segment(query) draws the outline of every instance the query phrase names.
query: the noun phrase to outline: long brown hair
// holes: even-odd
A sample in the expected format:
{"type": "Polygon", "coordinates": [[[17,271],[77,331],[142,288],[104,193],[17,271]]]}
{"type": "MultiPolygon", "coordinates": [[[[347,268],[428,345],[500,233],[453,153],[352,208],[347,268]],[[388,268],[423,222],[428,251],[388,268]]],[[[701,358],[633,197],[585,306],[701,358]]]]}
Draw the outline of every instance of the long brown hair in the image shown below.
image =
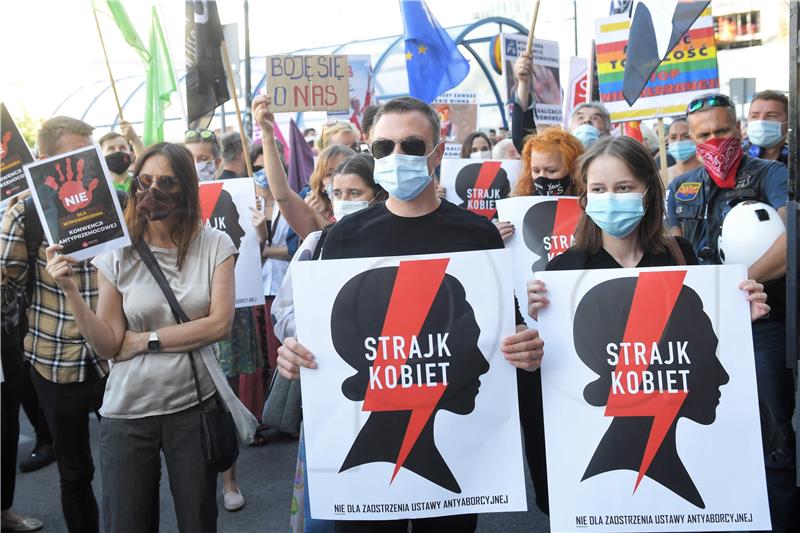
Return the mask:
{"type": "Polygon", "coordinates": [[[569,187],[566,192],[566,196],[572,196],[579,195],[582,191],[581,183],[576,179],[575,173],[577,160],[584,151],[582,143],[574,136],[559,127],[550,127],[526,137],[521,155],[522,163],[522,170],[514,190],[513,196],[528,196],[535,195],[535,190],[531,168],[531,157],[533,151],[542,152],[558,152],[563,163],[569,170],[569,174],[572,179],[569,187]]]}
{"type": "Polygon", "coordinates": [[[584,211],[576,227],[574,248],[592,254],[597,253],[602,247],[602,231],[585,212],[587,201],[587,176],[590,165],[600,156],[607,155],[623,161],[636,179],[644,184],[646,188],[644,196],[644,215],[637,228],[639,243],[645,253],[664,253],[667,248],[665,229],[663,224],[664,210],[664,187],[653,158],[640,142],[625,136],[603,138],[591,146],[578,160],[576,176],[583,189],[579,197],[580,206],[584,211]]]}
{"type": "MultiPolygon", "coordinates": [[[[178,247],[178,255],[177,266],[180,271],[187,254],[189,247],[201,225],[201,215],[199,201],[199,191],[198,180],[192,154],[184,145],[173,143],[159,143],[150,147],[137,159],[133,172],[134,177],[138,176],[145,162],[156,155],[162,155],[169,161],[175,176],[182,185],[182,200],[176,209],[178,218],[171,234],[172,242],[178,247]]],[[[131,240],[134,245],[143,239],[148,222],[145,218],[138,215],[136,210],[138,186],[137,180],[133,179],[131,183],[130,194],[125,211],[125,220],[128,227],[131,240]]]]}

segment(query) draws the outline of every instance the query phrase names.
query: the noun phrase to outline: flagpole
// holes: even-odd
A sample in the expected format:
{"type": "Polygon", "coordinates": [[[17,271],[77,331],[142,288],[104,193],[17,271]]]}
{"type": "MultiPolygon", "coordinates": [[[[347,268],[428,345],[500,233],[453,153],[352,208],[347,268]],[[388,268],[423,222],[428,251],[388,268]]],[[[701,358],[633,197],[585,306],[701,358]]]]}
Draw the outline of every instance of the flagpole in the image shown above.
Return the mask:
{"type": "Polygon", "coordinates": [[[124,121],[123,115],[115,82],[111,69],[102,33],[97,15],[96,9],[92,5],[92,10],[95,21],[97,30],[99,36],[104,57],[115,101],[118,111],[118,116],[120,121],[124,121]]]}
{"type": "Polygon", "coordinates": [[[221,50],[225,69],[232,90],[231,95],[234,102],[235,108],[244,155],[248,176],[253,176],[253,171],[251,162],[249,156],[249,148],[244,130],[242,118],[236,90],[236,82],[233,76],[232,70],[229,59],[227,46],[224,38],[221,42],[221,50]]]}
{"type": "Polygon", "coordinates": [[[526,50],[530,53],[532,53],[532,48],[534,35],[534,31],[538,15],[540,0],[535,0],[529,34],[528,35],[527,46],[526,50]]]}
{"type": "Polygon", "coordinates": [[[669,184],[667,163],[666,140],[664,118],[660,112],[657,118],[659,148],[660,170],[662,180],[665,186],[669,184]]]}
{"type": "Polygon", "coordinates": [[[593,38],[591,41],[591,48],[589,61],[587,75],[587,83],[586,102],[588,103],[592,101],[593,94],[594,88],[594,72],[596,60],[596,54],[595,41],[593,38]]]}

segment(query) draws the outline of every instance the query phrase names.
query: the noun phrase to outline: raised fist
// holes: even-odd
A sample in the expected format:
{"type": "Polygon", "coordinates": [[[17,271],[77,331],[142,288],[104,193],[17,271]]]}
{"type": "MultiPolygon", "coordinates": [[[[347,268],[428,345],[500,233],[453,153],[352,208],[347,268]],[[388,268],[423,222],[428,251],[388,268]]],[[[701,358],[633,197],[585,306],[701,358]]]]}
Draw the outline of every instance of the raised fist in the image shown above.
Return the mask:
{"type": "Polygon", "coordinates": [[[91,201],[92,197],[92,193],[99,183],[97,178],[92,179],[89,184],[87,189],[83,182],[83,174],[85,163],[84,159],[78,159],[76,165],[76,173],[73,175],[72,164],[72,159],[68,156],[65,161],[66,172],[66,176],[62,173],[61,162],[56,163],[56,170],[59,177],[57,182],[53,176],[49,176],[44,180],[45,185],[58,192],[59,199],[66,210],[71,213],[83,208],[87,206],[91,201]]]}

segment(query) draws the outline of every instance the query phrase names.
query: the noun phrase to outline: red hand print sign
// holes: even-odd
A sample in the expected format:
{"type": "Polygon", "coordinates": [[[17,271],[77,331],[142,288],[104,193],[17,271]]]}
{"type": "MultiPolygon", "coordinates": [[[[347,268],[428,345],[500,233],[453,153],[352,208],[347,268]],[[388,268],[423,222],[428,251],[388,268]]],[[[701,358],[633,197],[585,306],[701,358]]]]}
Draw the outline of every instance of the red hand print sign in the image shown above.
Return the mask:
{"type": "Polygon", "coordinates": [[[68,157],[64,162],[66,174],[62,172],[61,162],[56,163],[55,167],[58,175],[58,181],[52,176],[47,176],[44,183],[52,189],[58,192],[58,197],[65,209],[71,213],[83,208],[90,204],[92,199],[92,193],[98,185],[99,181],[96,177],[90,181],[87,189],[83,183],[85,163],[84,159],[78,159],[75,166],[77,170],[73,174],[72,163],[72,159],[68,157]]]}

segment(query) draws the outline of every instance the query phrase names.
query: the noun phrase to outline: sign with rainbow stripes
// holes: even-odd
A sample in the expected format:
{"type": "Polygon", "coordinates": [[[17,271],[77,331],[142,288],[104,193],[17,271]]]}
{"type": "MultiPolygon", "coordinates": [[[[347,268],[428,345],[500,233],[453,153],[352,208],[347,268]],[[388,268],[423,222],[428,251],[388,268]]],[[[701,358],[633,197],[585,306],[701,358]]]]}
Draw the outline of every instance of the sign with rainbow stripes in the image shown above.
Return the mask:
{"type": "Polygon", "coordinates": [[[600,98],[610,113],[613,122],[621,122],[656,118],[660,116],[674,116],[684,114],[688,103],[694,98],[702,94],[719,91],[719,79],[711,9],[706,9],[657,68],[634,106],[629,106],[623,96],[622,89],[630,23],[630,19],[624,14],[596,20],[596,51],[600,98]]]}

